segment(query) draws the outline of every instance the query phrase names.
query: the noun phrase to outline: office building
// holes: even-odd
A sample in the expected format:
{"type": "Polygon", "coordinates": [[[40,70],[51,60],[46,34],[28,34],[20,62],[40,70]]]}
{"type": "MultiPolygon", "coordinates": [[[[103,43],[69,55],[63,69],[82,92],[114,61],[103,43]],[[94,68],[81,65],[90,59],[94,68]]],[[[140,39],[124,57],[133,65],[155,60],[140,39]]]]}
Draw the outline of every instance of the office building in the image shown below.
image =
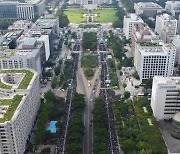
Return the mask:
{"type": "Polygon", "coordinates": [[[172,44],[164,44],[160,45],[159,43],[142,42],[144,43],[136,43],[134,60],[134,64],[141,81],[144,79],[148,79],[153,77],[156,76],[161,76],[168,77],[173,75],[174,65],[175,61],[176,49],[172,44]]]}
{"type": "Polygon", "coordinates": [[[28,20],[18,20],[16,21],[12,24],[12,25],[8,27],[8,31],[12,31],[23,30],[23,32],[27,32],[30,28],[32,26],[32,22],[28,20]]]}
{"type": "Polygon", "coordinates": [[[153,111],[153,113],[157,120],[168,119],[172,118],[176,113],[180,111],[180,77],[169,77],[155,76],[153,79],[152,93],[151,100],[151,107],[153,111]]]}
{"type": "Polygon", "coordinates": [[[177,33],[180,34],[180,16],[179,14],[178,23],[178,28],[177,33]]]}
{"type": "Polygon", "coordinates": [[[123,26],[123,31],[125,35],[126,39],[131,39],[132,35],[132,28],[133,24],[138,23],[143,23],[143,21],[140,17],[135,14],[131,13],[132,14],[129,14],[125,16],[124,15],[123,26]]]}
{"type": "Polygon", "coordinates": [[[166,3],[165,10],[170,13],[171,13],[172,16],[177,17],[180,15],[180,1],[167,1],[166,3]]]}
{"type": "Polygon", "coordinates": [[[32,0],[30,1],[26,1],[28,2],[21,3],[17,1],[0,1],[0,15],[1,19],[26,19],[31,20],[35,18],[37,19],[37,18],[45,13],[45,0],[32,0]]]}
{"type": "Polygon", "coordinates": [[[160,35],[161,35],[163,30],[165,30],[170,34],[175,35],[177,32],[177,20],[173,17],[167,14],[163,14],[161,15],[157,15],[156,17],[156,21],[155,32],[156,32],[160,35]]]}
{"type": "Polygon", "coordinates": [[[135,3],[134,6],[135,12],[137,15],[144,14],[148,16],[151,16],[152,17],[158,13],[161,13],[162,11],[162,7],[157,4],[158,3],[148,2],[138,2],[140,3],[135,3]]]}
{"type": "Polygon", "coordinates": [[[17,12],[17,8],[18,2],[8,1],[1,1],[0,4],[0,19],[17,19],[18,17],[17,12]]]}
{"type": "Polygon", "coordinates": [[[159,36],[154,33],[148,26],[147,24],[143,23],[136,23],[132,25],[132,31],[131,46],[132,52],[134,56],[135,48],[136,43],[141,42],[159,42],[160,40],[159,41],[159,36]]]}
{"type": "Polygon", "coordinates": [[[42,73],[42,61],[41,56],[42,44],[36,44],[37,48],[35,48],[35,43],[37,43],[33,40],[29,40],[23,44],[22,44],[17,48],[19,49],[5,49],[4,51],[0,51],[0,69],[21,69],[25,68],[25,69],[29,68],[34,70],[40,74],[42,73]]]}
{"type": "Polygon", "coordinates": [[[172,43],[176,48],[176,52],[175,63],[180,65],[180,35],[176,35],[173,39],[172,43]]]}
{"type": "Polygon", "coordinates": [[[39,74],[31,70],[18,70],[12,69],[14,70],[0,70],[0,79],[1,83],[0,88],[0,103],[1,101],[0,108],[0,154],[23,154],[25,151],[26,144],[29,139],[31,135],[35,119],[40,106],[40,91],[39,74]]]}

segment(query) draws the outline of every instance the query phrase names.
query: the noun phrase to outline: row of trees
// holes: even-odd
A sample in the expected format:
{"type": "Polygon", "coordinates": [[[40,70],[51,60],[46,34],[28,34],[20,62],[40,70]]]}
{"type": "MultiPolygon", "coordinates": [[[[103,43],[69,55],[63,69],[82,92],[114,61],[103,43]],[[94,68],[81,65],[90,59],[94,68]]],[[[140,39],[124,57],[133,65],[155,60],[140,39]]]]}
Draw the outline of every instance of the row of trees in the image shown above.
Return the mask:
{"type": "Polygon", "coordinates": [[[107,62],[108,67],[109,75],[111,82],[111,86],[115,87],[119,87],[118,76],[117,78],[116,67],[115,60],[113,59],[108,59],[107,62]]]}
{"type": "Polygon", "coordinates": [[[62,28],[67,27],[69,23],[69,20],[67,16],[62,9],[60,11],[59,9],[57,16],[58,14],[59,20],[59,27],[62,28]]]}
{"type": "Polygon", "coordinates": [[[52,80],[51,83],[51,88],[53,89],[57,87],[59,82],[59,78],[58,77],[60,73],[61,70],[62,60],[59,60],[58,66],[55,67],[54,70],[55,75],[52,80]]]}
{"type": "Polygon", "coordinates": [[[148,154],[158,153],[159,149],[161,149],[161,154],[166,154],[167,152],[161,133],[160,133],[156,119],[152,116],[152,111],[150,106],[150,102],[144,97],[137,98],[134,99],[134,103],[135,107],[133,105],[131,100],[127,100],[128,97],[126,95],[125,99],[121,100],[117,99],[113,101],[113,112],[115,116],[116,126],[118,135],[120,139],[121,148],[124,152],[125,153],[138,153],[143,154],[150,153],[148,154]],[[152,121],[153,125],[151,127],[148,122],[149,117],[152,121]],[[144,112],[143,107],[147,107],[146,108],[148,112],[144,112]]]}
{"type": "Polygon", "coordinates": [[[58,135],[59,131],[57,131],[57,133],[52,134],[48,131],[46,130],[46,126],[48,122],[52,120],[56,120],[58,121],[56,126],[58,130],[59,130],[60,130],[61,126],[61,120],[64,108],[64,99],[59,97],[56,97],[52,91],[48,91],[44,96],[45,101],[42,101],[41,106],[38,117],[37,126],[37,130],[36,128],[34,135],[35,133],[35,143],[37,144],[41,144],[56,143],[57,139],[58,139],[58,135]]]}
{"type": "Polygon", "coordinates": [[[65,67],[63,73],[61,75],[59,85],[60,87],[62,84],[62,89],[67,89],[68,82],[67,84],[69,77],[70,79],[70,75],[72,70],[72,60],[69,59],[65,61],[65,67]]]}
{"type": "Polygon", "coordinates": [[[84,130],[83,117],[83,113],[85,106],[85,96],[82,94],[77,94],[77,92],[73,98],[72,103],[72,107],[73,113],[72,117],[69,122],[68,130],[68,134],[66,146],[66,153],[69,154],[81,154],[83,150],[83,140],[84,130]]]}
{"type": "Polygon", "coordinates": [[[163,139],[161,133],[159,129],[158,123],[153,115],[152,109],[151,109],[150,105],[150,101],[148,101],[147,97],[139,97],[134,100],[136,115],[140,122],[142,131],[143,133],[143,140],[147,145],[147,150],[154,154],[155,153],[159,153],[159,148],[161,151],[160,153],[165,154],[167,153],[167,149],[163,139]],[[150,126],[147,120],[147,119],[151,119],[153,125],[150,126]],[[146,108],[148,112],[144,112],[143,107],[147,107],[146,108]]]}
{"type": "Polygon", "coordinates": [[[132,153],[132,154],[137,152],[141,154],[143,154],[145,151],[146,147],[144,142],[142,136],[140,129],[138,125],[137,119],[135,115],[135,114],[131,100],[120,100],[120,101],[117,99],[113,101],[113,111],[115,118],[117,133],[120,139],[120,142],[121,148],[124,152],[125,153],[132,153]]]}
{"type": "Polygon", "coordinates": [[[107,138],[108,134],[107,121],[107,116],[105,108],[105,103],[102,98],[96,98],[95,101],[93,113],[93,120],[94,140],[93,149],[94,154],[100,154],[100,153],[104,154],[108,154],[108,137],[107,138]]]}
{"type": "Polygon", "coordinates": [[[113,27],[116,28],[123,28],[123,21],[124,17],[126,14],[125,10],[121,7],[118,6],[118,4],[115,5],[117,8],[116,16],[118,17],[118,21],[117,19],[113,24],[113,27]]]}
{"type": "Polygon", "coordinates": [[[96,51],[97,49],[97,44],[98,46],[96,34],[95,32],[85,32],[83,33],[82,46],[84,50],[87,50],[96,51]]]}
{"type": "Polygon", "coordinates": [[[9,26],[13,23],[13,21],[5,19],[1,19],[0,22],[0,30],[7,30],[9,26]]]}

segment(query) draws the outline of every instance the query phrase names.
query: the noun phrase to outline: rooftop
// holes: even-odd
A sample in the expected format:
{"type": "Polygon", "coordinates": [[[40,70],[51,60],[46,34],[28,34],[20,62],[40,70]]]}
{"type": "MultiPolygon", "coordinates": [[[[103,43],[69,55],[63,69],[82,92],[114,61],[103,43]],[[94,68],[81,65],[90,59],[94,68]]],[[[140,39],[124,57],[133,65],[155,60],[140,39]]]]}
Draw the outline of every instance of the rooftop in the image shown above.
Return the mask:
{"type": "Polygon", "coordinates": [[[158,43],[146,42],[138,42],[140,43],[136,43],[140,45],[140,46],[144,46],[148,47],[148,46],[150,47],[153,46],[151,47],[156,46],[163,46],[158,43]]]}
{"type": "Polygon", "coordinates": [[[21,95],[16,95],[11,99],[0,99],[0,123],[2,123],[6,121],[10,121],[14,114],[17,108],[21,101],[23,96],[21,95]]]}
{"type": "Polygon", "coordinates": [[[30,38],[24,42],[23,45],[28,45],[32,46],[35,45],[36,41],[36,39],[34,38],[30,38]]]}
{"type": "MultiPolygon", "coordinates": [[[[27,89],[32,79],[34,74],[33,72],[29,70],[24,70],[26,69],[22,70],[18,70],[18,69],[16,70],[0,70],[0,74],[12,74],[19,73],[23,73],[24,75],[21,81],[18,86],[18,89],[27,89]]],[[[14,86],[12,84],[12,86],[7,83],[7,84],[2,82],[2,79],[0,82],[0,88],[5,89],[10,89],[14,86]]]]}
{"type": "Polygon", "coordinates": [[[139,5],[139,7],[144,8],[163,8],[161,6],[156,3],[152,2],[140,2],[135,4],[139,5]]]}
{"type": "Polygon", "coordinates": [[[40,18],[36,21],[36,25],[40,25],[42,29],[43,28],[52,28],[55,24],[57,20],[58,19],[40,19],[40,18]]]}
{"type": "Polygon", "coordinates": [[[180,85],[180,77],[166,77],[160,76],[156,76],[155,75],[154,80],[158,81],[158,83],[164,85],[162,84],[166,85],[168,84],[171,85],[180,85]]]}
{"type": "Polygon", "coordinates": [[[158,16],[164,20],[168,20],[166,21],[172,20],[176,20],[174,17],[166,13],[159,15],[158,16]]]}
{"type": "Polygon", "coordinates": [[[142,18],[138,16],[134,13],[131,13],[129,14],[126,15],[127,20],[129,17],[129,20],[142,22],[143,24],[143,22],[142,18]]]}

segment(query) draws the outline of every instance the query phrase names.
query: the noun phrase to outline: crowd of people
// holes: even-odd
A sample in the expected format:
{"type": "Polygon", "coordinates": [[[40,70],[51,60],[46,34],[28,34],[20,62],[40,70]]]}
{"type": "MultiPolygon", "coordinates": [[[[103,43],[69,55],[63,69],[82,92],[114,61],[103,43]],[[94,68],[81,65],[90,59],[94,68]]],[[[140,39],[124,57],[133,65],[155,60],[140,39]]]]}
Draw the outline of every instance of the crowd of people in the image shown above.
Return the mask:
{"type": "Polygon", "coordinates": [[[71,118],[72,114],[71,106],[71,102],[73,97],[76,92],[77,80],[77,75],[76,77],[78,66],[78,62],[79,54],[77,53],[73,53],[72,56],[73,57],[72,70],[70,77],[71,82],[68,87],[67,92],[67,94],[65,99],[66,103],[65,101],[65,106],[63,118],[62,123],[62,129],[60,131],[60,136],[57,147],[57,154],[63,154],[65,151],[65,147],[68,127],[68,123],[70,118],[71,118]]]}
{"type": "MultiPolygon", "coordinates": [[[[108,78],[107,64],[105,59],[102,59],[101,62],[101,83],[100,96],[104,99],[105,103],[105,108],[107,113],[108,121],[108,126],[107,124],[108,132],[108,148],[109,152],[115,154],[119,154],[120,152],[118,142],[117,136],[115,130],[115,126],[114,117],[112,109],[112,101],[115,97],[115,92],[108,87],[106,83],[106,81],[108,78]]],[[[102,56],[101,54],[100,56],[102,56]]]]}

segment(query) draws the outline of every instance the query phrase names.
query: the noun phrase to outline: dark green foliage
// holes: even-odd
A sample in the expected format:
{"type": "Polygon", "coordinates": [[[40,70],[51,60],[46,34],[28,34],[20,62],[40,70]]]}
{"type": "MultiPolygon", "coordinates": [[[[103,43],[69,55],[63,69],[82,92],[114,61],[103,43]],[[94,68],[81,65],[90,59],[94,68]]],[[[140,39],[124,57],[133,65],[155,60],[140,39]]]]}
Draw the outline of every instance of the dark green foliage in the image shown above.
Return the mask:
{"type": "Polygon", "coordinates": [[[58,14],[59,20],[59,27],[62,28],[67,27],[69,23],[69,18],[68,20],[67,14],[66,16],[62,10],[60,10],[58,14]]]}
{"type": "Polygon", "coordinates": [[[93,118],[94,134],[94,139],[93,150],[94,154],[100,154],[100,153],[104,154],[108,154],[107,143],[108,130],[107,125],[107,115],[105,109],[105,103],[102,98],[96,98],[93,113],[93,118]]]}
{"type": "Polygon", "coordinates": [[[96,33],[95,32],[91,32],[87,33],[89,32],[84,32],[83,35],[82,46],[84,50],[90,49],[92,51],[96,51],[97,49],[97,42],[96,33]]]}
{"type": "MultiPolygon", "coordinates": [[[[59,132],[52,134],[48,131],[46,131],[46,125],[49,121],[53,120],[57,120],[59,124],[60,123],[62,116],[64,108],[64,99],[59,97],[56,97],[52,91],[48,91],[44,96],[45,102],[42,102],[38,117],[37,126],[37,127],[34,134],[35,134],[35,143],[38,144],[46,144],[51,143],[51,144],[56,142],[57,141],[59,132]]],[[[57,124],[58,131],[60,127],[59,128],[57,124]]]]}
{"type": "Polygon", "coordinates": [[[73,153],[78,154],[82,153],[83,145],[82,147],[83,143],[84,128],[83,121],[83,113],[85,106],[85,96],[82,94],[77,94],[77,92],[73,98],[72,103],[73,115],[69,122],[68,131],[67,141],[66,148],[66,152],[67,154],[71,154],[73,153]]]}

